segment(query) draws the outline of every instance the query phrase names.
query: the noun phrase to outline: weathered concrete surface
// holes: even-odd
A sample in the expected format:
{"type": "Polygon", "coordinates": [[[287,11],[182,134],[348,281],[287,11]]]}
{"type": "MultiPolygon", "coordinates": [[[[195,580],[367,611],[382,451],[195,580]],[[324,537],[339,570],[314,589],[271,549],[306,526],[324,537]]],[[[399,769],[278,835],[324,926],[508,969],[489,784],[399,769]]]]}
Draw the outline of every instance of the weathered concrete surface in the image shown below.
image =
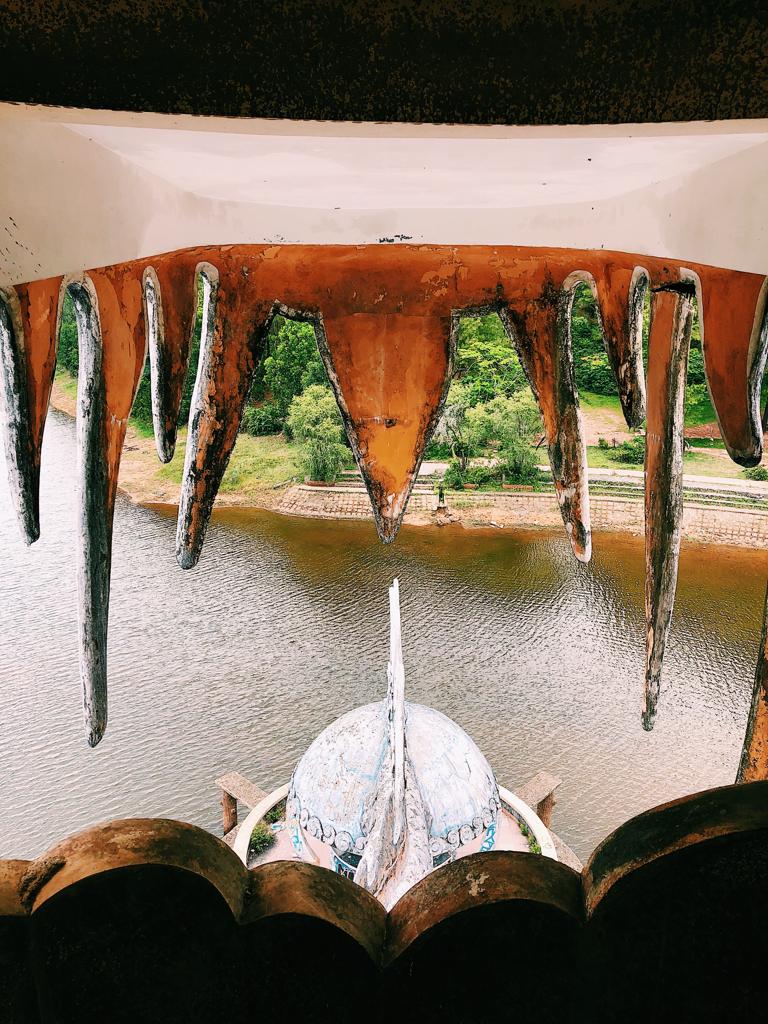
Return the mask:
{"type": "MultiPolygon", "coordinates": [[[[747,465],[762,457],[758,402],[766,349],[764,277],[622,252],[475,246],[402,245],[370,246],[236,245],[187,249],[90,272],[104,341],[86,353],[80,396],[84,545],[81,621],[84,676],[99,695],[89,736],[95,743],[105,724],[104,690],[111,517],[125,423],[144,360],[144,283],[152,279],[153,386],[158,454],[169,455],[195,311],[195,273],[202,267],[208,291],[204,342],[193,399],[177,532],[177,559],[186,569],[199,559],[212,506],[237,435],[244,405],[272,315],[278,309],[314,322],[351,443],[367,485],[381,539],[391,541],[397,533],[429,434],[438,416],[449,384],[456,319],[462,312],[497,309],[518,348],[544,418],[550,461],[563,520],[576,558],[589,560],[591,544],[586,460],[570,347],[570,311],[575,284],[587,281],[600,298],[607,347],[620,384],[625,413],[632,422],[643,412],[639,333],[640,298],[646,277],[655,291],[649,360],[647,489],[648,585],[648,649],[646,726],[652,722],[666,631],[672,608],[680,531],[681,425],[691,295],[697,287],[703,319],[706,372],[730,455],[747,465]]],[[[7,360],[6,388],[20,395],[27,364],[32,368],[35,413],[18,417],[19,450],[30,451],[39,443],[55,325],[52,282],[17,286],[30,309],[28,330],[22,328],[25,357],[7,360]]]]}
{"type": "Polygon", "coordinates": [[[214,33],[206,9],[194,0],[117,4],[106,17],[93,17],[92,4],[71,0],[52,18],[47,0],[4,0],[4,66],[0,95],[7,100],[76,107],[226,116],[458,124],[621,124],[768,116],[768,102],[759,84],[768,77],[768,31],[760,7],[733,0],[678,0],[673,4],[650,0],[632,7],[614,0],[595,0],[587,6],[558,2],[424,0],[414,7],[394,0],[361,0],[352,6],[297,0],[266,5],[255,19],[251,3],[234,0],[218,11],[214,33]],[[211,68],[226,68],[226,75],[213,75],[211,68]]]}
{"type": "Polygon", "coordinates": [[[148,266],[144,273],[145,309],[147,317],[151,378],[153,419],[158,456],[162,462],[170,462],[175,449],[177,426],[184,382],[188,367],[191,341],[197,312],[196,262],[193,258],[159,261],[158,267],[148,266]]]}
{"type": "Polygon", "coordinates": [[[39,480],[43,433],[55,368],[60,314],[59,297],[62,278],[54,278],[19,286],[0,293],[0,365],[3,375],[3,385],[0,389],[3,399],[3,433],[12,494],[18,520],[27,544],[33,543],[39,536],[39,480]]]}
{"type": "Polygon", "coordinates": [[[448,318],[366,314],[357,314],[335,318],[324,317],[320,341],[320,350],[344,420],[350,442],[368,491],[381,540],[391,542],[396,536],[422,460],[424,450],[439,417],[449,383],[453,361],[454,335],[448,318]]]}
{"type": "Polygon", "coordinates": [[[656,290],[652,297],[649,354],[645,473],[646,577],[645,583],[646,655],[643,726],[648,731],[654,727],[666,639],[674,607],[681,535],[682,511],[684,402],[692,317],[692,285],[689,280],[673,285],[677,290],[656,290]]]}
{"type": "Polygon", "coordinates": [[[268,990],[297,1019],[337,1021],[345,993],[360,1002],[374,994],[369,1013],[373,1024],[390,1020],[393,1005],[406,1005],[425,1021],[506,1019],[510,987],[494,983],[467,985],[467,978],[494,979],[513,962],[525,971],[526,984],[515,987],[515,1014],[534,1020],[543,1007],[549,1020],[641,1023],[656,1020],[721,1020],[732,1010],[763,1005],[768,993],[763,961],[768,857],[768,781],[709,790],[650,810],[621,826],[596,849],[583,873],[531,853],[483,853],[456,860],[415,885],[390,912],[354,882],[319,866],[286,861],[246,869],[226,844],[200,829],[171,820],[131,819],[97,826],[57,844],[35,862],[0,861],[0,936],[17,941],[1,947],[0,1005],[10,1019],[46,1024],[98,1024],[106,1007],[114,1024],[156,1019],[183,1022],[201,1018],[249,1021],[255,995],[268,990]],[[645,993],[640,982],[650,976],[655,982],[645,993]],[[671,941],[660,956],[660,936],[671,941]]]}
{"type": "Polygon", "coordinates": [[[94,747],[103,736],[107,722],[107,654],[113,513],[121,455],[128,419],[146,356],[142,301],[141,273],[137,267],[127,267],[95,272],[69,284],[75,307],[79,342],[79,365],[77,419],[78,458],[78,589],[79,651],[87,743],[94,747]]]}
{"type": "Polygon", "coordinates": [[[752,276],[735,275],[717,268],[698,266],[698,292],[702,330],[702,347],[707,379],[721,434],[732,459],[745,466],[757,465],[762,458],[763,438],[760,404],[760,390],[768,347],[768,279],[752,276]]]}
{"type": "Polygon", "coordinates": [[[645,293],[648,286],[648,273],[641,267],[630,268],[606,262],[602,273],[597,276],[595,284],[606,350],[615,374],[623,412],[629,428],[639,428],[645,418],[646,391],[642,347],[642,310],[645,293]]]}

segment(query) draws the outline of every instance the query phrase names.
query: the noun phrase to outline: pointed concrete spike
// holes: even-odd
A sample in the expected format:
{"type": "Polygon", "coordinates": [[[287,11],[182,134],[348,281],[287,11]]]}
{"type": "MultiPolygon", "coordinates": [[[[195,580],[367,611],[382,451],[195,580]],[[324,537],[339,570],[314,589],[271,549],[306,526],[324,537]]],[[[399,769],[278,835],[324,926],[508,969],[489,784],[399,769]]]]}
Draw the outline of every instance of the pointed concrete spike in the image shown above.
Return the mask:
{"type": "Polygon", "coordinates": [[[697,285],[702,344],[706,375],[722,438],[732,459],[743,466],[757,465],[763,457],[763,428],[760,406],[761,385],[768,351],[768,278],[710,267],[699,267],[697,285]]]}
{"type": "Polygon", "coordinates": [[[318,346],[342,415],[349,441],[369,493],[379,538],[385,543],[391,543],[398,533],[426,446],[442,410],[452,371],[455,327],[447,317],[388,314],[353,313],[324,319],[317,329],[318,346]]]}
{"type": "Polygon", "coordinates": [[[166,464],[172,459],[175,448],[179,413],[188,365],[197,311],[197,284],[195,270],[197,259],[194,254],[180,253],[161,258],[152,266],[146,268],[143,279],[151,377],[152,413],[156,447],[159,459],[166,464]]]}
{"type": "Polygon", "coordinates": [[[39,478],[43,435],[55,367],[59,320],[59,295],[61,277],[17,286],[0,293],[0,360],[3,368],[3,392],[5,399],[5,413],[2,422],[12,490],[18,520],[26,543],[31,545],[39,536],[39,478]]]}
{"type": "Polygon", "coordinates": [[[610,262],[595,279],[595,290],[600,312],[604,344],[615,375],[624,417],[630,429],[638,429],[645,418],[646,391],[642,347],[642,321],[643,305],[648,284],[648,273],[643,267],[631,269],[610,262]]]}
{"type": "Polygon", "coordinates": [[[219,271],[208,263],[200,266],[204,281],[203,330],[197,374],[191,405],[176,534],[176,551],[178,564],[185,569],[194,567],[198,562],[217,492],[236,442],[245,404],[265,335],[266,320],[271,303],[255,300],[248,279],[239,266],[225,263],[219,271]]]}
{"type": "Polygon", "coordinates": [[[2,375],[0,390],[0,411],[2,415],[0,425],[2,429],[11,494],[17,520],[26,544],[31,544],[39,538],[38,478],[35,472],[27,387],[27,370],[24,333],[18,298],[14,288],[0,292],[0,371],[2,375]]]}
{"type": "Polygon", "coordinates": [[[754,681],[752,699],[736,782],[741,783],[768,779],[768,587],[764,603],[762,630],[754,681]]]}
{"type": "Polygon", "coordinates": [[[128,418],[145,360],[145,345],[140,272],[129,265],[91,273],[68,285],[75,307],[78,330],[79,356],[77,419],[78,464],[78,607],[81,674],[86,734],[89,745],[94,747],[101,739],[107,726],[107,640],[110,587],[113,515],[119,467],[128,418]]]}
{"type": "Polygon", "coordinates": [[[656,714],[665,645],[673,610],[677,580],[682,518],[684,402],[693,308],[694,282],[683,273],[683,280],[671,286],[683,289],[653,291],[649,343],[645,477],[645,513],[646,563],[645,604],[647,639],[643,727],[648,731],[652,730],[656,714]]]}
{"type": "Polygon", "coordinates": [[[586,563],[590,560],[592,548],[586,447],[574,378],[570,333],[570,319],[575,283],[584,278],[575,274],[559,288],[552,288],[536,302],[529,303],[520,314],[502,309],[500,316],[515,347],[542,414],[556,495],[564,523],[574,554],[578,560],[586,563]]]}

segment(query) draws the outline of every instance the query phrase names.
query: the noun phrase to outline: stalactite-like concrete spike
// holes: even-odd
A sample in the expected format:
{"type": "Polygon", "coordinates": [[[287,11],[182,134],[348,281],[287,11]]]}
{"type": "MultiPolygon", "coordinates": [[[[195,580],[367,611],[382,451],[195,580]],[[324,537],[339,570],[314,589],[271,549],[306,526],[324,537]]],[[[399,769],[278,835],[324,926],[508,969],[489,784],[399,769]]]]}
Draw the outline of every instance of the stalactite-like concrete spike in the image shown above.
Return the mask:
{"type": "Polygon", "coordinates": [[[379,315],[363,313],[326,318],[316,327],[320,352],[340,408],[352,449],[369,493],[379,538],[388,544],[397,536],[427,443],[439,417],[449,386],[453,363],[455,325],[451,318],[394,314],[379,315]]]}
{"type": "Polygon", "coordinates": [[[0,292],[0,361],[2,365],[4,406],[3,431],[12,492],[18,520],[26,543],[31,545],[39,536],[39,479],[43,434],[55,368],[60,310],[59,297],[62,278],[52,278],[0,292]]]}
{"type": "Polygon", "coordinates": [[[197,308],[197,295],[195,262],[189,258],[173,256],[156,261],[158,266],[146,267],[143,279],[150,362],[152,411],[155,441],[159,459],[165,463],[171,461],[175,449],[179,412],[188,364],[197,308]]]}
{"type": "Polygon", "coordinates": [[[646,563],[645,604],[647,639],[645,678],[645,700],[642,720],[645,730],[652,730],[656,713],[665,645],[674,606],[681,535],[682,507],[684,402],[695,287],[692,275],[681,270],[681,280],[653,291],[649,342],[645,479],[645,513],[646,563]]]}
{"type": "Polygon", "coordinates": [[[603,272],[595,278],[595,289],[600,311],[605,348],[616,378],[620,400],[626,422],[631,429],[638,429],[645,418],[646,393],[642,349],[642,319],[643,305],[648,284],[648,272],[642,267],[631,268],[611,263],[606,264],[603,272]]]}
{"type": "Polygon", "coordinates": [[[93,747],[101,740],[107,725],[107,636],[110,588],[113,514],[121,454],[128,418],[145,359],[141,280],[137,273],[118,269],[96,272],[68,285],[75,307],[78,330],[79,358],[77,420],[78,460],[78,602],[81,677],[87,741],[93,747]]]}
{"type": "Polygon", "coordinates": [[[31,428],[26,379],[27,375],[23,328],[17,293],[12,289],[0,293],[0,368],[2,372],[1,405],[2,418],[1,422],[12,500],[25,543],[30,544],[39,538],[39,506],[36,475],[34,471],[31,428]]]}
{"type": "Polygon", "coordinates": [[[743,747],[736,782],[741,783],[768,779],[768,589],[767,587],[764,605],[761,639],[755,674],[752,698],[743,747]]]}
{"type": "Polygon", "coordinates": [[[763,449],[763,425],[760,406],[761,385],[768,351],[768,279],[709,267],[699,267],[698,272],[702,346],[706,375],[722,438],[732,459],[745,467],[760,463],[763,449]]]}
{"type": "Polygon", "coordinates": [[[238,266],[219,270],[208,264],[202,264],[199,269],[203,277],[205,291],[200,355],[190,414],[177,525],[176,550],[178,564],[185,569],[194,567],[198,562],[216,495],[236,442],[246,400],[261,347],[266,334],[266,320],[271,304],[252,300],[247,277],[238,266]]]}
{"type": "Polygon", "coordinates": [[[501,318],[516,348],[542,414],[554,484],[561,513],[574,554],[583,563],[591,559],[591,536],[586,445],[583,433],[574,376],[570,336],[570,317],[573,300],[573,287],[585,277],[579,273],[569,276],[562,287],[548,286],[539,302],[528,304],[522,313],[501,309],[501,318]]]}

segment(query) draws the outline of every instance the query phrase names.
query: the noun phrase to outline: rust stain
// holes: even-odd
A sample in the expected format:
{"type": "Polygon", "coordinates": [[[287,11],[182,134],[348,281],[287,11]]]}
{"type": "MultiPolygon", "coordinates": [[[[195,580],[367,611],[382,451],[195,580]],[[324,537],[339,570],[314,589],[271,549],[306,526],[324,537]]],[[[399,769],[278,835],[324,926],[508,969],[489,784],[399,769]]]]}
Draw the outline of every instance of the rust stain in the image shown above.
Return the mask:
{"type": "Polygon", "coordinates": [[[601,273],[597,274],[595,282],[606,348],[616,379],[625,420],[630,428],[638,428],[645,417],[645,390],[642,378],[641,341],[640,335],[642,311],[640,305],[641,296],[633,294],[637,268],[606,260],[601,273]]]}
{"type": "Polygon", "coordinates": [[[55,277],[45,280],[17,286],[25,339],[25,346],[32,454],[38,473],[45,424],[55,369],[58,338],[58,309],[62,277],[55,277]]]}
{"type": "Polygon", "coordinates": [[[763,322],[765,301],[764,278],[758,275],[742,274],[711,267],[698,267],[697,272],[701,281],[703,324],[702,346],[708,383],[723,439],[732,458],[744,466],[758,464],[762,456],[762,429],[756,403],[760,390],[760,379],[752,379],[753,365],[764,351],[766,340],[763,322]]]}
{"type": "Polygon", "coordinates": [[[361,313],[338,317],[324,317],[324,326],[327,352],[323,352],[359,465],[368,486],[382,539],[393,540],[405,510],[405,505],[416,477],[426,443],[437,420],[450,364],[450,322],[447,318],[361,313]]]}
{"type": "Polygon", "coordinates": [[[89,273],[97,296],[102,337],[102,371],[105,401],[104,448],[109,484],[106,513],[111,520],[117,486],[120,460],[129,416],[146,357],[146,337],[143,306],[142,271],[136,264],[126,264],[101,271],[89,273]]]}

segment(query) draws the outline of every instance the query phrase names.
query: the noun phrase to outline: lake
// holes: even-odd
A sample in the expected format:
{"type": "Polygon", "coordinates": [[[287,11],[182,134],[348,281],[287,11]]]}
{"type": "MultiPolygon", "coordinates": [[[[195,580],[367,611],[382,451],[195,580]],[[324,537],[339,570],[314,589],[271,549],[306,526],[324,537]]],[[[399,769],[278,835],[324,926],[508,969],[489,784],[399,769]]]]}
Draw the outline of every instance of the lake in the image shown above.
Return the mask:
{"type": "Polygon", "coordinates": [[[404,528],[394,546],[382,546],[371,523],[299,520],[265,512],[222,510],[215,515],[198,568],[183,573],[174,562],[174,510],[139,508],[118,497],[115,526],[110,638],[110,714],[106,737],[94,751],[84,741],[76,645],[74,424],[62,414],[50,412],[43,457],[41,541],[26,549],[12,516],[4,467],[0,472],[0,539],[4,556],[0,582],[0,857],[31,857],[87,825],[117,817],[170,816],[221,832],[216,777],[236,769],[266,790],[287,781],[295,763],[319,730],[351,707],[384,697],[388,648],[388,583],[400,578],[407,697],[445,712],[467,730],[489,759],[500,783],[513,788],[544,768],[563,778],[552,825],[583,859],[616,825],[648,807],[691,791],[734,781],[752,686],[768,560],[766,551],[685,545],[656,728],[648,735],[640,726],[644,642],[642,539],[618,534],[597,534],[591,567],[576,564],[563,532],[404,528]]]}

